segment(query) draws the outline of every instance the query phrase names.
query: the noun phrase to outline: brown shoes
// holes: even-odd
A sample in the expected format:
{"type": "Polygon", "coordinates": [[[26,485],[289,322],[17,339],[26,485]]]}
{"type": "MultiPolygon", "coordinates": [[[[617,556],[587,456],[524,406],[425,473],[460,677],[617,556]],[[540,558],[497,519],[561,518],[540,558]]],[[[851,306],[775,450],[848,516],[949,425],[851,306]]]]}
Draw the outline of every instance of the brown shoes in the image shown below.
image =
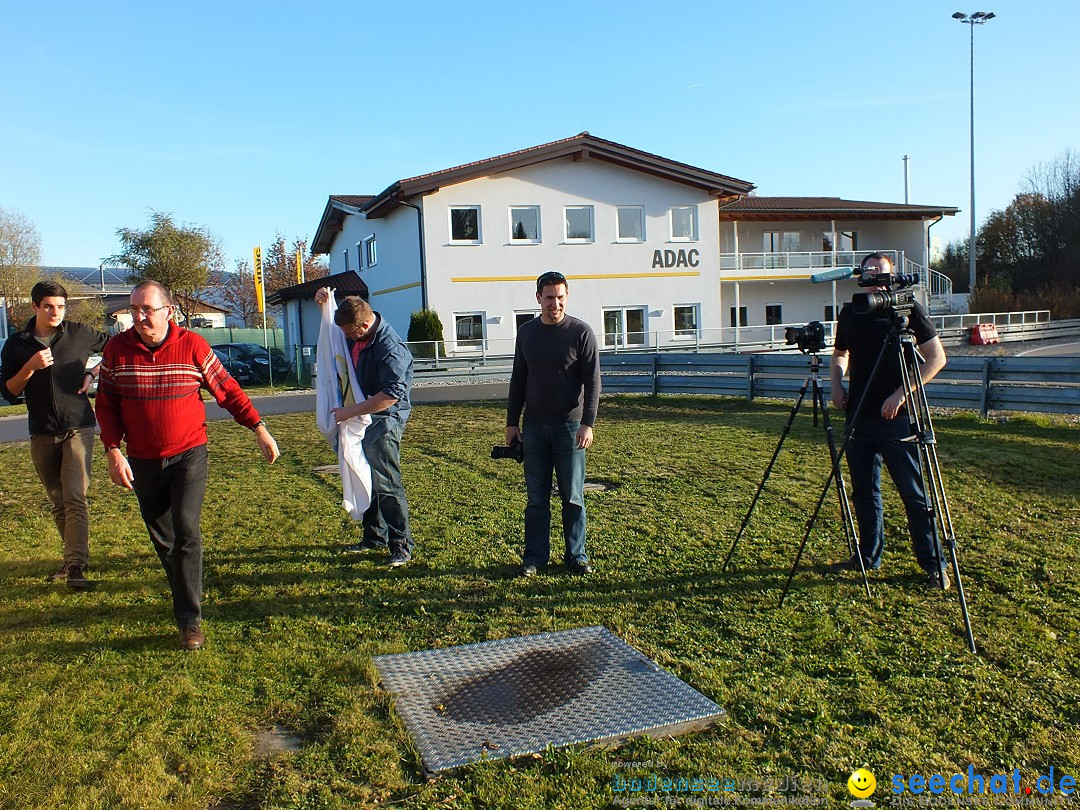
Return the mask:
{"type": "Polygon", "coordinates": [[[201,649],[205,643],[205,635],[198,626],[191,626],[180,631],[181,647],[185,650],[191,651],[201,649]]]}

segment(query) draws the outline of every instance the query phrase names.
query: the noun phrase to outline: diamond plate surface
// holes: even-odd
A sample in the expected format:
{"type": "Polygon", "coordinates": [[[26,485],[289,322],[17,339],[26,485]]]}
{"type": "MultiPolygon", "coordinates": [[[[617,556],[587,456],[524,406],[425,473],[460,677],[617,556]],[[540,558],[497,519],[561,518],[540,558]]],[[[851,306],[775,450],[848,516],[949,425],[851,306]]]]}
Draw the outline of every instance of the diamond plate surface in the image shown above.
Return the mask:
{"type": "Polygon", "coordinates": [[[596,626],[454,647],[374,657],[383,688],[395,695],[396,707],[419,748],[425,769],[433,773],[487,758],[509,757],[541,751],[549,744],[559,747],[576,743],[612,740],[643,734],[677,733],[693,726],[707,726],[724,715],[723,709],[600,626],[596,626]]]}

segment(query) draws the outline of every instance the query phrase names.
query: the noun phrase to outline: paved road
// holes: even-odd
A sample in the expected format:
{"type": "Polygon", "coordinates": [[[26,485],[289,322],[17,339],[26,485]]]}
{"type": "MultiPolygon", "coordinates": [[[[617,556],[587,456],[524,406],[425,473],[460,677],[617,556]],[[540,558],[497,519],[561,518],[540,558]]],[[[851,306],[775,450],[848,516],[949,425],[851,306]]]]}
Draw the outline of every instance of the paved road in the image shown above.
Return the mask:
{"type": "Polygon", "coordinates": [[[1033,357],[1075,357],[1080,356],[1080,343],[1069,343],[1041,347],[1018,353],[1016,356],[1033,357]]]}
{"type": "MultiPolygon", "coordinates": [[[[486,383],[465,385],[436,385],[414,386],[411,398],[415,404],[483,400],[501,400],[507,397],[509,383],[486,383]]],[[[254,397],[253,401],[262,416],[269,415],[302,412],[313,412],[315,405],[315,392],[284,392],[278,395],[254,397]]],[[[23,415],[0,418],[0,442],[28,440],[27,417],[23,415]]],[[[206,403],[207,419],[212,421],[230,418],[228,413],[213,402],[206,403]]]]}

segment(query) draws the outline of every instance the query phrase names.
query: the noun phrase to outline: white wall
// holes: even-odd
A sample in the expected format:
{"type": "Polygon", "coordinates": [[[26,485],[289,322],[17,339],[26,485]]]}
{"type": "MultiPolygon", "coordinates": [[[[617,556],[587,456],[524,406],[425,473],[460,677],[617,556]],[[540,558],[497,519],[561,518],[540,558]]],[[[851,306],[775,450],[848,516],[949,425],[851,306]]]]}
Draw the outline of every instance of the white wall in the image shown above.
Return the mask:
{"type": "MultiPolygon", "coordinates": [[[[348,269],[358,273],[368,286],[370,303],[405,339],[412,311],[421,309],[421,291],[419,285],[419,233],[416,210],[402,206],[386,217],[369,220],[362,215],[350,215],[345,218],[342,231],[336,238],[330,254],[330,275],[346,271],[344,251],[349,250],[348,269]],[[360,243],[360,255],[364,252],[363,243],[372,233],[376,236],[377,260],[375,266],[361,265],[356,243],[360,243]],[[410,284],[417,285],[406,290],[391,292],[386,290],[410,284]]],[[[305,341],[307,327],[305,322],[305,341]]]]}
{"type": "Polygon", "coordinates": [[[703,191],[597,161],[562,158],[501,174],[443,188],[424,199],[430,299],[445,327],[447,340],[453,338],[454,313],[482,311],[486,316],[486,338],[510,342],[515,336],[514,311],[536,310],[535,279],[544,272],[555,269],[570,278],[569,313],[588,322],[599,335],[603,331],[603,308],[616,306],[645,307],[648,313],[645,330],[673,331],[673,304],[699,303],[703,322],[713,321],[719,316],[717,203],[703,191]],[[481,245],[451,244],[449,208],[464,205],[481,205],[481,245]],[[540,244],[517,244],[510,241],[510,205],[539,205],[541,214],[540,244]],[[563,207],[567,205],[593,205],[594,242],[584,244],[566,243],[563,207]],[[643,206],[645,211],[645,242],[617,243],[616,217],[618,206],[643,206]],[[698,239],[691,242],[673,242],[670,237],[670,207],[697,205],[698,239]],[[655,250],[694,251],[698,267],[653,268],[655,250]]]}

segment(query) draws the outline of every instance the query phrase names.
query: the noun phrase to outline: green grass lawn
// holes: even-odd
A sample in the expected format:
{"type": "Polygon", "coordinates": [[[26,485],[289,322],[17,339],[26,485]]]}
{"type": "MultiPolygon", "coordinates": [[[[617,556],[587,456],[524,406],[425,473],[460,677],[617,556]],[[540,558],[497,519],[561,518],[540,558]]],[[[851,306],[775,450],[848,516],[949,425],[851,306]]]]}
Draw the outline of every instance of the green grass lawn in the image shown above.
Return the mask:
{"type": "Polygon", "coordinates": [[[1021,773],[1027,785],[1049,769],[1080,777],[1080,642],[1080,428],[1049,419],[1026,416],[1001,424],[955,415],[935,421],[979,655],[967,652],[956,594],[925,591],[905,534],[902,506],[891,492],[886,503],[886,557],[867,600],[857,575],[825,573],[824,564],[845,556],[835,500],[830,496],[784,608],[776,605],[808,516],[827,475],[827,450],[808,413],[799,416],[728,573],[719,570],[789,413],[790,404],[695,398],[604,398],[587,473],[615,486],[588,496],[588,550],[598,573],[571,579],[556,566],[529,582],[510,579],[520,557],[524,490],[520,465],[487,457],[504,432],[500,405],[418,405],[406,431],[403,466],[418,546],[413,564],[391,572],[380,556],[345,556],[340,547],[360,537],[340,508],[340,481],[312,469],[335,461],[307,413],[267,419],[284,455],[272,468],[260,462],[251,433],[231,423],[210,424],[211,482],[204,512],[206,649],[187,655],[178,649],[165,582],[132,496],[110,485],[101,455],[95,461],[91,514],[94,591],[73,592],[44,580],[59,564],[59,542],[24,442],[0,446],[0,634],[0,806],[14,808],[351,808],[355,807],[592,808],[612,806],[612,776],[821,780],[832,805],[849,802],[846,776],[864,763],[878,778],[877,805],[888,804],[891,774],[1021,773]],[[413,745],[389,697],[379,690],[371,656],[600,624],[726,708],[728,720],[708,731],[669,739],[633,741],[616,750],[578,746],[521,760],[479,763],[426,783],[413,745]],[[253,754],[256,735],[277,725],[301,740],[300,749],[267,757],[253,754]],[[616,771],[619,761],[652,761],[651,768],[616,771]]]}

